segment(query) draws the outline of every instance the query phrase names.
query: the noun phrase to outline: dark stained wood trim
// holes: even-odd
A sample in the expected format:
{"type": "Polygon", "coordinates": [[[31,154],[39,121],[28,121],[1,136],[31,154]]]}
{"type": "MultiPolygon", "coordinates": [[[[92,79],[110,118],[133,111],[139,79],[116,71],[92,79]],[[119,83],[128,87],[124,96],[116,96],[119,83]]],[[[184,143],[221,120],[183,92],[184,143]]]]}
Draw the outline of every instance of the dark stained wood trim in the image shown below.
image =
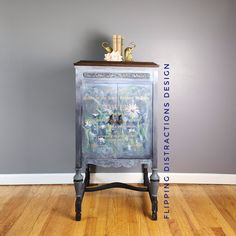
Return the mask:
{"type": "Polygon", "coordinates": [[[99,61],[82,60],[75,63],[74,62],[74,66],[109,66],[126,67],[159,67],[159,65],[153,62],[121,62],[99,61]]]}

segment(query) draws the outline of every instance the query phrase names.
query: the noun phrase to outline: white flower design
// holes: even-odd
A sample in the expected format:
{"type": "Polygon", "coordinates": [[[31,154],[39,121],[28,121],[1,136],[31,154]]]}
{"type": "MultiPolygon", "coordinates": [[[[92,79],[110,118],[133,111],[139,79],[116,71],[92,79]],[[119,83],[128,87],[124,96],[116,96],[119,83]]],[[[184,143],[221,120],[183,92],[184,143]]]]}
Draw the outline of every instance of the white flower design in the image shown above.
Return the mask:
{"type": "Polygon", "coordinates": [[[127,105],[125,111],[126,109],[126,113],[127,111],[129,115],[133,117],[137,117],[139,113],[139,109],[136,104],[131,104],[127,105]]]}
{"type": "Polygon", "coordinates": [[[106,127],[103,123],[100,127],[101,129],[105,129],[106,127]]]}
{"type": "Polygon", "coordinates": [[[127,130],[129,131],[127,132],[131,133],[135,133],[135,129],[131,128],[127,130]]]}
{"type": "Polygon", "coordinates": [[[85,122],[85,126],[86,128],[90,128],[92,125],[91,121],[87,120],[85,122]]]}
{"type": "Polygon", "coordinates": [[[95,118],[97,118],[99,114],[98,113],[94,113],[91,115],[95,118]]]}
{"type": "Polygon", "coordinates": [[[105,138],[104,137],[100,137],[99,135],[98,140],[100,144],[105,144],[105,138]]]}
{"type": "Polygon", "coordinates": [[[118,51],[113,51],[110,53],[105,54],[105,56],[104,60],[109,61],[122,61],[122,57],[118,51]]]}

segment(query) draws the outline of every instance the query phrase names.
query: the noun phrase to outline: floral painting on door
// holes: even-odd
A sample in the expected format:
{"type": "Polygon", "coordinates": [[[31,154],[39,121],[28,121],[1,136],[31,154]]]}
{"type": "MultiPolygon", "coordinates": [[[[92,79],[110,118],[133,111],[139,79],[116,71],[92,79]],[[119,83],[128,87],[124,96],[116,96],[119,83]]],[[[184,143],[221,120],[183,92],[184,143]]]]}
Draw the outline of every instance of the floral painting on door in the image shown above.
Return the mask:
{"type": "Polygon", "coordinates": [[[151,137],[152,118],[151,109],[152,93],[150,88],[151,84],[138,84],[134,85],[126,84],[101,84],[97,85],[86,83],[83,96],[83,132],[84,132],[82,144],[83,155],[91,156],[93,154],[102,158],[110,157],[117,158],[133,157],[137,158],[151,155],[152,135],[151,137]]]}

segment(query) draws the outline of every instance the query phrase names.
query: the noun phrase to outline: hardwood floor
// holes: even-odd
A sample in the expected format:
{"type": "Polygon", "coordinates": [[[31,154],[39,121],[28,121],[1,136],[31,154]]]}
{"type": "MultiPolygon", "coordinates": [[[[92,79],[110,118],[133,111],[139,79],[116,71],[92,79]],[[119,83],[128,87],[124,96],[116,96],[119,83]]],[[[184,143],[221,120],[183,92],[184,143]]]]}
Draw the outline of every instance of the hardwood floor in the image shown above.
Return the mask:
{"type": "Polygon", "coordinates": [[[82,221],[78,222],[74,221],[74,206],[75,194],[73,185],[40,185],[36,186],[0,186],[0,235],[10,235],[14,236],[29,235],[67,235],[90,236],[94,235],[109,236],[124,236],[128,235],[132,236],[179,235],[227,235],[232,236],[236,235],[236,186],[210,185],[170,185],[170,219],[166,220],[163,216],[164,208],[164,189],[162,184],[159,190],[159,206],[158,221],[152,221],[150,218],[151,208],[148,193],[136,192],[123,189],[114,189],[91,193],[85,193],[82,208],[82,221]]]}

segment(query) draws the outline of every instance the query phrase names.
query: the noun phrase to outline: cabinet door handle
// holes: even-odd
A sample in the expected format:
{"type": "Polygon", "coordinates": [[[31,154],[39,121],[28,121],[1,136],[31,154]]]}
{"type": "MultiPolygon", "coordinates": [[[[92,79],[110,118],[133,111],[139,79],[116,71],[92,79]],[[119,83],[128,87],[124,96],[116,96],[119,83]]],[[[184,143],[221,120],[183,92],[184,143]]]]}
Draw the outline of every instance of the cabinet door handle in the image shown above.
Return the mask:
{"type": "Polygon", "coordinates": [[[114,115],[112,115],[114,114],[110,115],[108,122],[110,124],[114,124],[115,123],[119,125],[121,125],[123,123],[122,114],[118,115],[118,119],[116,120],[114,119],[114,115]]]}
{"type": "Polygon", "coordinates": [[[114,124],[115,122],[113,113],[112,115],[110,115],[108,122],[110,124],[114,124]]]}
{"type": "Polygon", "coordinates": [[[115,122],[119,125],[121,125],[123,123],[122,114],[118,115],[118,120],[115,122]]]}

